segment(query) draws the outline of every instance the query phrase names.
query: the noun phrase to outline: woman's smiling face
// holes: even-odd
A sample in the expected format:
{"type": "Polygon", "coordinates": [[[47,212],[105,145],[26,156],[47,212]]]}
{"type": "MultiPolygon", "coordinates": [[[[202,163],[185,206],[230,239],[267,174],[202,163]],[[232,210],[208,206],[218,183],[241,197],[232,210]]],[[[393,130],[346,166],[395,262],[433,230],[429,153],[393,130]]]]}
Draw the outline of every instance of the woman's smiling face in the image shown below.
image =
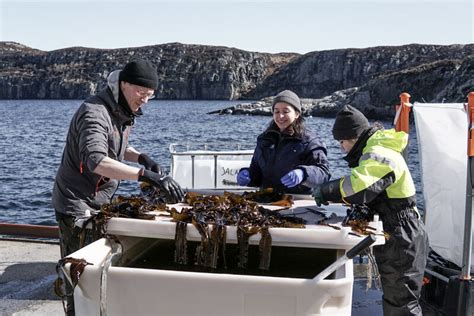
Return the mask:
{"type": "Polygon", "coordinates": [[[274,105],[273,114],[273,118],[279,129],[282,131],[286,129],[299,117],[300,113],[296,111],[294,107],[284,102],[279,102],[274,105]]]}

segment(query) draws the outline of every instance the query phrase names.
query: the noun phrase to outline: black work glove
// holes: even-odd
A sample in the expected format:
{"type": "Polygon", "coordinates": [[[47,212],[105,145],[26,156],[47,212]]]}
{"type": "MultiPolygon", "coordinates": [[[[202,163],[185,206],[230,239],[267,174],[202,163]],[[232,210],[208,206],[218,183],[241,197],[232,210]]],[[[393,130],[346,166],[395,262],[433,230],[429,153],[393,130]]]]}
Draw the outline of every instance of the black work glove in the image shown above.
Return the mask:
{"type": "Polygon", "coordinates": [[[142,154],[139,155],[138,159],[138,163],[144,166],[146,170],[150,170],[157,173],[164,175],[165,174],[163,168],[157,163],[153,160],[147,155],[142,153],[142,154]]]}
{"type": "Polygon", "coordinates": [[[163,191],[166,195],[167,201],[172,204],[182,201],[184,194],[179,184],[169,176],[164,176],[155,172],[148,170],[144,170],[143,175],[139,175],[138,180],[141,181],[145,181],[149,183],[163,191]]]}
{"type": "Polygon", "coordinates": [[[314,199],[318,207],[321,207],[321,205],[329,205],[328,201],[326,201],[326,200],[322,193],[320,184],[319,186],[314,187],[312,192],[312,196],[314,199]]]}

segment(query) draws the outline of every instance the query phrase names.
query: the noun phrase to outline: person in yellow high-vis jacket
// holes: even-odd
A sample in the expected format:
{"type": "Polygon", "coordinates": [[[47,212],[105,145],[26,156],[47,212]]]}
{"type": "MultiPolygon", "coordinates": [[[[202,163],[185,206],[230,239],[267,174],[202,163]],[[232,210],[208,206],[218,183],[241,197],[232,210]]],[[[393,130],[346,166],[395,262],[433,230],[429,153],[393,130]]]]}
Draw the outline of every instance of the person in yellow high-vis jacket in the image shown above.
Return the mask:
{"type": "Polygon", "coordinates": [[[419,299],[428,250],[428,238],[416,207],[415,188],[411,175],[402,153],[408,143],[408,135],[403,132],[397,132],[393,129],[385,130],[378,123],[371,127],[366,117],[354,107],[348,105],[338,112],[332,131],[334,138],[339,142],[342,149],[347,154],[344,158],[351,169],[350,175],[316,186],[313,190],[313,196],[317,204],[325,204],[329,201],[367,206],[374,214],[378,214],[383,222],[384,230],[390,236],[384,245],[374,247],[374,253],[381,277],[383,293],[383,307],[384,315],[422,315],[419,299]]]}

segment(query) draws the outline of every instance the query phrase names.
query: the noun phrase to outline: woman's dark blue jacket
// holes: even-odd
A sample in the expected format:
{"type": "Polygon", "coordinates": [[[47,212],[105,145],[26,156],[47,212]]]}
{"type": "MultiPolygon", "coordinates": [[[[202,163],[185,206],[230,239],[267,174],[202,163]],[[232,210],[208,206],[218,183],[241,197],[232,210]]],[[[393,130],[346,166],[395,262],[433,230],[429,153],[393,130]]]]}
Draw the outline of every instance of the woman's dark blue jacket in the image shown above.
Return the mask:
{"type": "Polygon", "coordinates": [[[249,169],[251,182],[247,185],[256,187],[269,188],[274,188],[275,190],[298,194],[307,194],[311,193],[311,188],[330,179],[329,166],[327,158],[327,150],[325,144],[315,135],[310,131],[306,129],[301,137],[297,137],[284,134],[277,130],[269,129],[258,136],[256,148],[249,169]],[[304,179],[300,184],[292,188],[287,188],[281,183],[280,178],[292,170],[298,168],[303,169],[304,179]]]}

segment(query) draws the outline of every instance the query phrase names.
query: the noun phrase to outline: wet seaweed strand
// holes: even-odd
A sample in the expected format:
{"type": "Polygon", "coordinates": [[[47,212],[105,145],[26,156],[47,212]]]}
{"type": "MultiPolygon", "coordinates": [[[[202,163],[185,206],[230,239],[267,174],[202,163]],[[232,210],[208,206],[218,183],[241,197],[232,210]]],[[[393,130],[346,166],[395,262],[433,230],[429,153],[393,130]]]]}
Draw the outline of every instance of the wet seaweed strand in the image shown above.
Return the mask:
{"type": "Polygon", "coordinates": [[[188,263],[187,248],[187,242],[186,238],[187,230],[187,223],[185,222],[179,221],[176,223],[175,246],[174,260],[177,264],[181,264],[185,265],[188,263]]]}
{"type": "MultiPolygon", "coordinates": [[[[236,194],[225,192],[223,196],[210,195],[206,196],[195,193],[188,193],[185,197],[185,201],[190,207],[184,208],[179,212],[173,208],[169,209],[173,221],[180,222],[191,222],[201,235],[201,243],[196,250],[196,265],[217,269],[219,258],[222,258],[224,268],[228,267],[225,261],[226,226],[237,226],[237,236],[239,253],[238,258],[238,268],[246,268],[248,264],[249,238],[254,234],[261,233],[262,237],[259,245],[260,261],[259,268],[266,270],[270,268],[271,254],[271,236],[268,229],[272,227],[285,227],[304,228],[304,224],[296,219],[294,221],[282,217],[276,212],[266,209],[254,202],[236,194]],[[212,232],[209,234],[209,225],[213,226],[212,232]]],[[[176,227],[176,248],[183,248],[182,243],[185,238],[182,228],[176,227]]],[[[291,198],[283,201],[278,201],[280,206],[288,202],[291,207],[291,198]]],[[[175,263],[184,262],[183,258],[175,257],[175,263]]],[[[181,252],[181,256],[187,256],[181,252]]]]}
{"type": "MultiPolygon", "coordinates": [[[[92,225],[94,240],[106,236],[106,226],[109,219],[113,217],[120,217],[150,220],[156,219],[153,211],[168,212],[176,224],[174,262],[183,266],[189,263],[188,249],[186,235],[188,223],[192,223],[201,234],[201,242],[195,253],[195,265],[216,269],[221,261],[220,265],[227,269],[226,256],[226,226],[237,226],[238,252],[238,267],[245,269],[248,264],[249,239],[253,234],[261,233],[259,248],[260,259],[259,268],[265,270],[269,270],[271,258],[272,239],[268,229],[274,227],[304,228],[304,220],[298,217],[283,216],[278,212],[269,210],[254,202],[267,203],[289,208],[293,204],[292,196],[275,192],[271,189],[265,189],[254,192],[245,192],[241,195],[225,192],[223,196],[213,195],[206,196],[195,193],[187,193],[184,200],[190,207],[183,208],[180,213],[174,208],[169,208],[166,204],[166,198],[156,189],[148,185],[142,185],[142,195],[129,197],[119,196],[111,203],[103,205],[100,211],[89,219],[92,225]]],[[[360,234],[374,233],[374,229],[368,226],[368,214],[362,210],[351,209],[343,222],[343,226],[351,226],[354,231],[360,234]]],[[[330,218],[318,222],[339,229],[341,228],[329,224],[330,218]]]]}

